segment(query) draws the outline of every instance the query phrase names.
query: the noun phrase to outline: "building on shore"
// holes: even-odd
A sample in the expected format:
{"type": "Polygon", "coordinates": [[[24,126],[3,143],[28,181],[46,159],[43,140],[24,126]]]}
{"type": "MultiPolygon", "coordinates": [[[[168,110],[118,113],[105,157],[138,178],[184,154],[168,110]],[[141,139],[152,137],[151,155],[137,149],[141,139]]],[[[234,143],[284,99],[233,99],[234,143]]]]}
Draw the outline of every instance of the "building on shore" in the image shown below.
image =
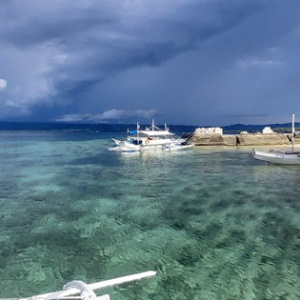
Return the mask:
{"type": "Polygon", "coordinates": [[[223,129],[219,127],[213,127],[205,128],[201,127],[203,128],[196,128],[194,133],[195,135],[206,134],[218,134],[223,135],[223,129]]]}
{"type": "Polygon", "coordinates": [[[272,127],[265,127],[262,131],[263,134],[271,134],[275,132],[270,128],[272,127]]]}

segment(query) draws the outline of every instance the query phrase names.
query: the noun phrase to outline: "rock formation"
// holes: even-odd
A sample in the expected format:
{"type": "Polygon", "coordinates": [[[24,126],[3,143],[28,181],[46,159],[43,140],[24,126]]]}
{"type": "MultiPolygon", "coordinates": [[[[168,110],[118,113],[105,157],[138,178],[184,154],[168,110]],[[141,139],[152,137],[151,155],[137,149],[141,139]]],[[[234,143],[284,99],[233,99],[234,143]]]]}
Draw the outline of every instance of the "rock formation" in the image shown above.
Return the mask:
{"type": "MultiPolygon", "coordinates": [[[[197,146],[211,146],[215,145],[232,146],[260,146],[267,145],[265,146],[287,145],[291,145],[291,134],[267,133],[247,133],[243,132],[243,133],[236,135],[227,135],[206,133],[194,134],[188,139],[192,142],[197,146]]],[[[294,144],[300,144],[300,138],[294,138],[294,144]]]]}

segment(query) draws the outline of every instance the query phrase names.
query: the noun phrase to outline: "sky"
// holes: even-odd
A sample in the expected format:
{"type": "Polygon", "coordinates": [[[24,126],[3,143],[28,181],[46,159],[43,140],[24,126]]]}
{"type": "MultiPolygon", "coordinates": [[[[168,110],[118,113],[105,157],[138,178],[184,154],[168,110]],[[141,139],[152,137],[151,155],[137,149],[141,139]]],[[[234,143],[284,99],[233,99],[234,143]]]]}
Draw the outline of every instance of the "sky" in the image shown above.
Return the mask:
{"type": "Polygon", "coordinates": [[[267,124],[291,122],[292,113],[300,119],[300,0],[110,0],[0,0],[0,121],[112,123],[150,123],[153,117],[158,124],[217,126],[237,124],[267,124]]]}

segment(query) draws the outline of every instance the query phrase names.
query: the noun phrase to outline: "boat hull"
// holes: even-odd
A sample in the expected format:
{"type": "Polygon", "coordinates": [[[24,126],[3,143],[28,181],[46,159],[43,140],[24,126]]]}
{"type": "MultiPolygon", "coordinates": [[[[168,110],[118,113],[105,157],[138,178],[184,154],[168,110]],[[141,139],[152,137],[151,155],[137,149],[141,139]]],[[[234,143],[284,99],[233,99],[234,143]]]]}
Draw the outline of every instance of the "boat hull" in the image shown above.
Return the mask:
{"type": "Polygon", "coordinates": [[[156,151],[162,151],[162,150],[166,151],[181,150],[193,147],[195,146],[194,144],[190,144],[186,145],[172,143],[167,144],[149,145],[135,145],[125,142],[120,142],[120,143],[113,147],[108,149],[113,151],[130,152],[135,152],[156,151]]]}
{"type": "Polygon", "coordinates": [[[187,149],[196,146],[193,144],[175,144],[173,145],[164,145],[162,148],[162,150],[168,151],[181,150],[187,149]]]}
{"type": "Polygon", "coordinates": [[[189,148],[194,146],[194,144],[186,144],[186,141],[183,139],[172,139],[150,140],[146,141],[147,139],[143,138],[145,139],[140,139],[139,142],[136,140],[132,139],[126,140],[122,140],[112,139],[115,143],[114,147],[109,148],[109,150],[114,151],[128,152],[147,151],[170,150],[177,150],[189,148]]]}
{"type": "Polygon", "coordinates": [[[289,153],[277,151],[272,151],[268,152],[260,151],[253,149],[252,154],[255,159],[264,161],[276,164],[292,165],[296,165],[300,164],[300,158],[299,153],[289,153]]]}
{"type": "Polygon", "coordinates": [[[116,145],[113,147],[108,149],[114,151],[128,152],[132,152],[141,151],[142,146],[140,145],[134,144],[127,141],[122,141],[113,139],[116,145]]]}

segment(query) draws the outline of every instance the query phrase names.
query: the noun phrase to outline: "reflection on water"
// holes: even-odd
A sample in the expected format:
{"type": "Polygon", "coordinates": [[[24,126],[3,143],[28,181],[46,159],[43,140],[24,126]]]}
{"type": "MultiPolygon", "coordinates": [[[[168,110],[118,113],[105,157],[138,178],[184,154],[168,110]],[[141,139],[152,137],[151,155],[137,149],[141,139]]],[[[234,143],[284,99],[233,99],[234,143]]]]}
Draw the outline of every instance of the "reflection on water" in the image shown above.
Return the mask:
{"type": "Polygon", "coordinates": [[[152,269],[158,272],[157,277],[109,289],[113,299],[299,299],[300,204],[299,199],[299,169],[294,167],[275,166],[252,160],[250,151],[240,150],[235,148],[197,147],[181,151],[150,151],[138,153],[117,153],[106,150],[110,146],[109,135],[90,135],[86,137],[72,133],[72,137],[45,133],[27,134],[25,140],[18,136],[0,135],[0,218],[1,222],[0,243],[0,297],[18,297],[58,290],[68,281],[78,279],[89,283],[152,269]]]}

